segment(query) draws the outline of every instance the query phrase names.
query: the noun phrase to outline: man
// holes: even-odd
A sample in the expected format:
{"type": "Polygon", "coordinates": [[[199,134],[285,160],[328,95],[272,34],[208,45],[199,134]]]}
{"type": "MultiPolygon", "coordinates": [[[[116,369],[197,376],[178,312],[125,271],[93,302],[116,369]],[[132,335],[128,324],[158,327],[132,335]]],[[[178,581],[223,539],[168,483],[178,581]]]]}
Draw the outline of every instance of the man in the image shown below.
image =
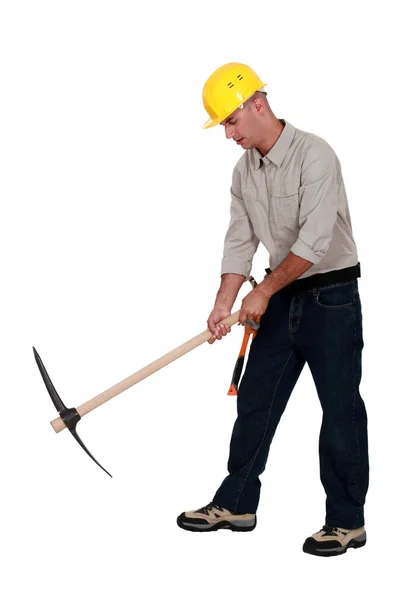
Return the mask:
{"type": "Polygon", "coordinates": [[[224,527],[238,532],[254,530],[261,485],[259,477],[265,468],[271,442],[288,400],[305,363],[309,365],[323,411],[319,443],[320,475],[326,494],[326,520],[322,529],[305,540],[303,551],[320,556],[335,556],[366,544],[364,505],[368,487],[369,473],[366,408],[359,392],[363,343],[361,307],[357,280],[360,270],[340,164],[332,148],[320,137],[297,129],[285,120],[276,118],[269,105],[263,83],[249,66],[230,62],[213,73],[204,86],[203,101],[210,118],[204,127],[223,125],[227,137],[246,149],[233,170],[231,193],[231,220],[225,239],[220,288],[207,324],[212,334],[209,343],[220,340],[231,330],[222,321],[229,315],[241,285],[249,276],[253,258],[260,241],[270,253],[270,266],[264,279],[242,302],[239,321],[260,320],[260,327],[252,343],[237,399],[237,415],[232,434],[227,476],[208,505],[197,510],[181,513],[177,525],[190,531],[213,531],[224,527]]]}

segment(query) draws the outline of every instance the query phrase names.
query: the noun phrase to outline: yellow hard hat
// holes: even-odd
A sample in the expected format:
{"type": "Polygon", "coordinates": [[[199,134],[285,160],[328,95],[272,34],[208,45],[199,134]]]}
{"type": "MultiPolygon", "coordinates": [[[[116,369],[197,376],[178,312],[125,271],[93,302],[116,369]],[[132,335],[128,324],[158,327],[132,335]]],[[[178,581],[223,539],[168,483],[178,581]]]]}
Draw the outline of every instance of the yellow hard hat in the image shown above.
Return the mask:
{"type": "Polygon", "coordinates": [[[208,79],[205,84],[203,90],[203,104],[210,118],[203,126],[203,128],[209,128],[218,125],[231,114],[257,91],[265,85],[250,67],[241,63],[233,62],[224,65],[216,70],[208,79]]]}

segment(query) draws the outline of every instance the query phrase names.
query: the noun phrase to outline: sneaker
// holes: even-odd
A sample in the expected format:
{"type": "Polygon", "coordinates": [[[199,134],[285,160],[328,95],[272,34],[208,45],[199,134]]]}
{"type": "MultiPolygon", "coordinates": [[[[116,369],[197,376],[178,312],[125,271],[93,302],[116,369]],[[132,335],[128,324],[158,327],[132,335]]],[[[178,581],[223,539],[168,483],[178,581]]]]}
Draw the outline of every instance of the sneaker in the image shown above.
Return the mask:
{"type": "Polygon", "coordinates": [[[319,556],[334,556],[345,553],[348,548],[358,548],[366,545],[366,532],[364,526],[357,529],[348,529],[340,528],[324,525],[321,530],[305,540],[303,547],[303,551],[307,553],[319,556]]]}
{"type": "Polygon", "coordinates": [[[195,511],[183,512],[177,519],[177,524],[182,528],[189,531],[201,532],[210,531],[215,531],[219,529],[229,529],[233,531],[252,531],[256,525],[256,515],[248,513],[239,513],[225,509],[212,502],[205,506],[195,511]]]}

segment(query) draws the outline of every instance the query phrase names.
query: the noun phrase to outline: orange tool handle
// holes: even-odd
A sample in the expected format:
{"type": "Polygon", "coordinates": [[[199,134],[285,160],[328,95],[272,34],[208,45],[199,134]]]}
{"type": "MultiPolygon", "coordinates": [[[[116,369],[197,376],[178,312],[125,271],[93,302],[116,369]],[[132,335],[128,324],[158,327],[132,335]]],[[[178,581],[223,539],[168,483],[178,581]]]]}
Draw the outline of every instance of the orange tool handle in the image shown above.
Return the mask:
{"type": "MultiPolygon", "coordinates": [[[[256,335],[257,331],[253,329],[250,325],[245,325],[244,337],[242,343],[237,360],[236,361],[233,373],[232,378],[231,384],[227,395],[232,395],[236,396],[238,393],[238,389],[239,383],[243,368],[246,351],[250,336],[253,335],[253,340],[256,335]]],[[[250,275],[249,280],[252,285],[253,289],[258,285],[254,278],[250,275]]]]}

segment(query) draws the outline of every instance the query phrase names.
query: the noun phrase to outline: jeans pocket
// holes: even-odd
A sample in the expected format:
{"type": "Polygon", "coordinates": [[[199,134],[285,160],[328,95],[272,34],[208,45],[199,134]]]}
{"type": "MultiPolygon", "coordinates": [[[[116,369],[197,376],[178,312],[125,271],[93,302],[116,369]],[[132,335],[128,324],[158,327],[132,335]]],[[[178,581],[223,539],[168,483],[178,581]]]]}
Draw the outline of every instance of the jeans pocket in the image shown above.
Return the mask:
{"type": "Polygon", "coordinates": [[[322,307],[330,309],[349,308],[354,308],[354,303],[355,295],[357,292],[357,282],[340,283],[324,286],[316,289],[315,295],[317,304],[322,307]]]}

